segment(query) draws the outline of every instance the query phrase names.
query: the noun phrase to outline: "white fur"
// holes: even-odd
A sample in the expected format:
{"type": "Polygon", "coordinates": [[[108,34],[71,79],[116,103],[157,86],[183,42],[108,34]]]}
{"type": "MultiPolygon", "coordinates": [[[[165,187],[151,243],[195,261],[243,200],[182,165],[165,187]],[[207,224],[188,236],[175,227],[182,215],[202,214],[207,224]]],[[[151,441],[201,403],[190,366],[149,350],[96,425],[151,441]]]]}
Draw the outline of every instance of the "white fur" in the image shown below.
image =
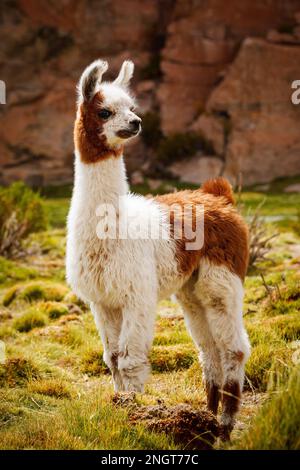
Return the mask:
{"type": "Polygon", "coordinates": [[[116,131],[127,128],[131,120],[140,119],[133,110],[134,110],[136,105],[134,98],[129,95],[123,88],[113,83],[108,83],[104,82],[98,87],[96,91],[100,91],[104,99],[103,103],[100,105],[104,108],[108,108],[114,112],[114,116],[104,124],[103,129],[108,144],[112,146],[117,146],[123,144],[124,140],[120,138],[116,135],[116,131]]]}
{"type": "Polygon", "coordinates": [[[128,60],[124,61],[120,70],[118,77],[115,79],[114,84],[121,87],[127,87],[133,75],[134,69],[134,65],[132,61],[128,60]]]}
{"type": "MultiPolygon", "coordinates": [[[[175,292],[183,307],[188,327],[197,346],[202,351],[201,356],[206,381],[216,383],[221,387],[228,380],[238,380],[242,387],[245,362],[249,354],[249,342],[242,323],[242,310],[243,288],[240,279],[225,267],[217,267],[202,259],[198,277],[189,280],[178,272],[175,254],[175,241],[170,239],[168,221],[162,207],[152,200],[134,195],[129,192],[123,158],[110,158],[91,164],[83,163],[77,148],[75,154],[75,179],[73,195],[68,220],[67,253],[67,280],[76,294],[90,304],[104,347],[104,358],[112,372],[116,390],[129,390],[142,391],[149,371],[148,357],[152,342],[157,301],[175,292]],[[159,238],[137,239],[134,232],[128,239],[98,239],[96,231],[98,221],[97,206],[108,203],[121,212],[133,212],[143,225],[155,219],[164,236],[159,238]],[[243,362],[237,362],[234,354],[239,351],[243,353],[243,362]]],[[[116,116],[103,130],[109,141],[119,145],[114,133],[117,128],[132,118],[132,98],[124,91],[123,84],[127,84],[131,76],[129,64],[123,66],[117,80],[112,84],[104,83],[96,85],[104,97],[104,105],[114,109],[116,116]]],[[[116,222],[108,219],[107,224],[116,222]]],[[[228,417],[224,416],[223,423],[228,417]]]]}
{"type": "MultiPolygon", "coordinates": [[[[98,325],[103,324],[100,319],[106,313],[109,317],[111,311],[121,311],[123,315],[118,317],[122,324],[117,326],[119,333],[118,344],[111,340],[109,346],[104,343],[106,360],[110,362],[109,356],[116,350],[120,353],[119,369],[131,369],[141,362],[138,377],[134,377],[133,383],[127,382],[126,389],[135,389],[141,390],[149,367],[147,359],[152,339],[156,305],[159,298],[169,294],[183,283],[184,279],[178,276],[174,250],[174,242],[169,239],[135,239],[134,232],[131,239],[119,240],[109,239],[101,240],[97,237],[96,230],[98,221],[96,210],[100,203],[109,203],[118,209],[120,195],[125,209],[130,213],[140,214],[145,224],[156,219],[167,236],[168,232],[166,216],[156,203],[141,197],[128,193],[123,159],[109,159],[92,166],[82,163],[77,153],[75,163],[75,184],[68,221],[67,258],[67,279],[72,288],[81,298],[90,303],[98,325]]],[[[110,336],[109,327],[106,335],[110,336]]]]}

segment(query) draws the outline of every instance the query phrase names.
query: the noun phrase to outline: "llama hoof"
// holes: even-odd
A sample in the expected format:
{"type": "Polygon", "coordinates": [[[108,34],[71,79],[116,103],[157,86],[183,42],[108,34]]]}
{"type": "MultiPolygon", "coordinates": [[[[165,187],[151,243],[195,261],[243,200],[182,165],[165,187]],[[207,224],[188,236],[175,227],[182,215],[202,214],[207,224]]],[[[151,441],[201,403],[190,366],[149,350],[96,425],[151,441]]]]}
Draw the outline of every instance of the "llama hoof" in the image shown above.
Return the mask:
{"type": "Polygon", "coordinates": [[[223,442],[229,442],[230,440],[230,438],[233,427],[232,425],[221,425],[220,427],[219,434],[220,440],[223,442]]]}

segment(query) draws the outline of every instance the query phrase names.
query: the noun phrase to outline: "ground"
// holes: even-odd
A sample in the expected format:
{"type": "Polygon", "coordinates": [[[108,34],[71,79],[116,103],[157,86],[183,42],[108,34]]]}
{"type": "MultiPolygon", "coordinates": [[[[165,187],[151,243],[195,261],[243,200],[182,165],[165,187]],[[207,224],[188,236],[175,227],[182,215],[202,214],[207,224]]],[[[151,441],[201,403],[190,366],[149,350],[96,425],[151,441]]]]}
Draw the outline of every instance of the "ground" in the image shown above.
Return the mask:
{"type": "Polygon", "coordinates": [[[216,439],[213,445],[198,429],[189,439],[179,438],[169,421],[167,427],[160,423],[149,426],[149,417],[154,421],[160,417],[157,409],[189,409],[202,412],[205,408],[205,395],[196,350],[185,328],[182,312],[175,299],[166,299],[158,305],[155,339],[151,354],[152,373],[144,395],[137,395],[122,403],[114,398],[111,378],[102,359],[102,346],[89,309],[77,299],[67,286],[64,279],[65,223],[69,202],[67,197],[54,197],[50,190],[44,200],[50,216],[49,230],[32,234],[26,242],[27,254],[17,261],[0,258],[0,363],[0,449],[176,449],[193,448],[194,442],[204,441],[207,446],[231,448],[300,448],[299,426],[296,421],[300,411],[299,383],[300,343],[300,289],[300,222],[297,210],[300,205],[300,194],[284,194],[284,183],[280,182],[268,188],[268,194],[253,189],[241,194],[242,210],[247,217],[261,201],[266,200],[259,212],[264,216],[268,234],[278,233],[265,260],[251,268],[245,282],[246,291],[244,309],[245,322],[252,345],[252,353],[246,369],[245,393],[237,424],[230,444],[223,445],[216,439]]]}

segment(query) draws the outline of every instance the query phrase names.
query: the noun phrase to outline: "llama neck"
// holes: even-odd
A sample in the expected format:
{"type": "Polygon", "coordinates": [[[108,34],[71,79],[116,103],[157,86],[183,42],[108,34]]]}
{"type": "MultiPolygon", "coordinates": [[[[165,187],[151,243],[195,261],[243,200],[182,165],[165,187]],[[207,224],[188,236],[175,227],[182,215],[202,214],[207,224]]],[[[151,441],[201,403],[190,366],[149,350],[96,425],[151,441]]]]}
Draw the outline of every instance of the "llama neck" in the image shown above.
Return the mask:
{"type": "Polygon", "coordinates": [[[117,206],[119,202],[119,197],[124,196],[128,191],[128,187],[123,156],[107,158],[96,163],[88,164],[82,162],[79,152],[77,150],[75,162],[75,176],[74,193],[85,206],[86,204],[86,209],[94,209],[100,204],[112,204],[117,206]]]}

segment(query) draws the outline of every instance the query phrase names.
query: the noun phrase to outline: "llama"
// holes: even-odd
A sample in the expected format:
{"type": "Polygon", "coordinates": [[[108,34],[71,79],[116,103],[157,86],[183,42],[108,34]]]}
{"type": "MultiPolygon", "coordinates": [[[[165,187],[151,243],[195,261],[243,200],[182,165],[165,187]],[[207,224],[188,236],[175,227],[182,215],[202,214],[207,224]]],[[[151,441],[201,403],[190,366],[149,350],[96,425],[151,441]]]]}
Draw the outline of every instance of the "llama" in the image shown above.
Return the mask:
{"type": "MultiPolygon", "coordinates": [[[[187,327],[199,352],[206,388],[208,409],[217,414],[220,400],[222,404],[221,424],[222,438],[229,439],[239,407],[244,379],[244,366],[251,350],[242,319],[243,284],[248,262],[248,234],[246,225],[235,208],[231,186],[224,178],[209,180],[197,191],[186,190],[149,199],[129,193],[123,156],[123,147],[126,141],[137,135],[141,129],[141,120],[135,112],[135,102],[128,89],[134,66],[130,60],[124,62],[116,79],[111,82],[102,82],[102,76],[108,68],[107,62],[98,59],[85,69],[78,84],[78,105],[74,131],[75,153],[75,181],[68,221],[66,269],[68,283],[79,297],[89,304],[103,343],[104,359],[112,374],[115,391],[129,391],[142,392],[150,370],[148,358],[153,339],[157,301],[174,293],[183,309],[187,327]],[[180,239],[174,236],[175,227],[182,224],[182,210],[185,205],[203,207],[203,243],[199,249],[187,249],[185,236],[180,239]],[[111,225],[120,224],[121,214],[132,210],[142,225],[154,220],[159,226],[162,237],[105,237],[111,225]],[[105,221],[106,227],[102,237],[97,233],[99,207],[104,205],[114,208],[116,216],[113,222],[109,211],[105,221]]],[[[192,228],[197,221],[193,212],[188,221],[192,228]]]]}

